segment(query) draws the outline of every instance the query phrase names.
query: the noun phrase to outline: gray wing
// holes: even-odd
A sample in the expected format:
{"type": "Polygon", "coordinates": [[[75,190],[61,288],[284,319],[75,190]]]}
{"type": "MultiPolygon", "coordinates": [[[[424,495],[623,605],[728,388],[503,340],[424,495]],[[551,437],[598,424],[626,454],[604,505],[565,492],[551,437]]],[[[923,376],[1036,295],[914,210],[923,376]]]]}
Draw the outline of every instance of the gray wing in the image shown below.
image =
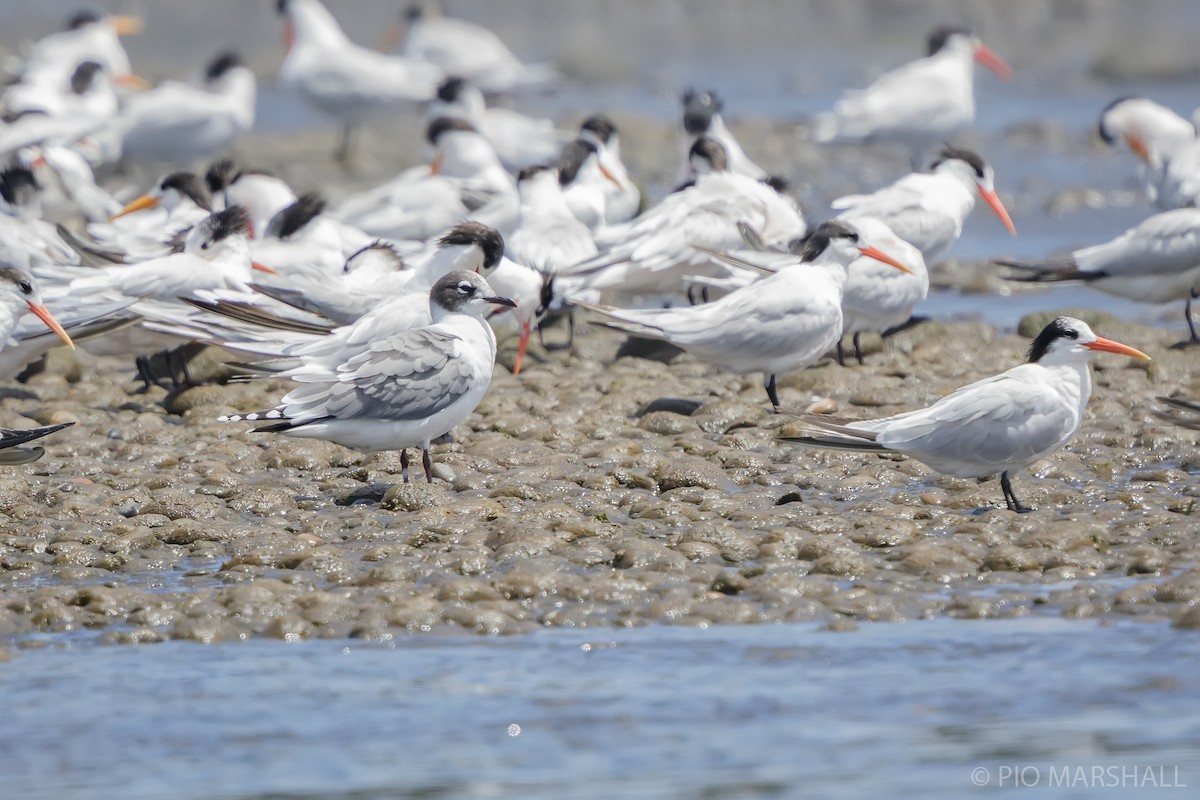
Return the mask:
{"type": "Polygon", "coordinates": [[[343,419],[368,418],[398,421],[419,419],[430,416],[450,406],[471,389],[474,376],[468,360],[461,357],[460,339],[452,335],[427,329],[414,329],[374,342],[370,348],[351,357],[324,375],[304,375],[305,384],[286,395],[279,409],[284,416],[298,423],[331,418],[343,419]]]}

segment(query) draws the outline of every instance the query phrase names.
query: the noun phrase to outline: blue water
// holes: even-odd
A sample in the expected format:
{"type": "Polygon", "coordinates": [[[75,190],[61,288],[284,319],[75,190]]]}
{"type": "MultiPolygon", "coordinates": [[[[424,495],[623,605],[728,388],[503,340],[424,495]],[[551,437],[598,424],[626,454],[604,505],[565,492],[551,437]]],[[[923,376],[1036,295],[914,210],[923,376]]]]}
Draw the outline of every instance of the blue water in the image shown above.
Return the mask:
{"type": "Polygon", "coordinates": [[[322,641],[288,644],[255,641],[211,647],[189,644],[20,651],[1,669],[0,771],[5,798],[355,798],[588,798],[963,797],[973,791],[972,770],[987,770],[989,797],[1030,796],[1013,784],[1020,766],[1027,785],[1040,770],[1039,798],[1082,797],[1091,793],[1049,786],[1050,768],[1162,766],[1189,786],[1200,788],[1200,639],[1157,624],[1125,622],[1112,624],[1033,618],[1013,621],[969,622],[950,620],[870,625],[848,634],[795,625],[583,631],[552,630],[503,639],[415,636],[381,645],[322,641]]]}

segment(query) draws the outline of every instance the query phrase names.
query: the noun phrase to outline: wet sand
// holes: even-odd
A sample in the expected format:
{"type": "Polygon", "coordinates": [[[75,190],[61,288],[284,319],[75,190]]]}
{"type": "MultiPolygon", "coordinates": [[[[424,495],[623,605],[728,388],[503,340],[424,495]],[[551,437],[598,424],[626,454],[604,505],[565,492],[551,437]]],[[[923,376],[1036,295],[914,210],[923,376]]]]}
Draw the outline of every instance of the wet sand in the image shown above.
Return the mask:
{"type": "MultiPolygon", "coordinates": [[[[623,336],[585,327],[571,352],[534,349],[520,378],[509,375],[516,342],[504,338],[491,390],[471,419],[434,451],[438,481],[402,485],[398,452],[367,455],[322,442],[248,433],[248,425],[216,423],[218,415],[270,407],[288,388],[280,381],[139,393],[129,363],[85,356],[82,373],[58,352],[47,372],[4,391],[0,426],[75,421],[77,426],[49,440],[43,461],[0,474],[0,634],[11,648],[45,643],[44,632],[72,632],[110,642],[331,637],[382,640],[411,631],[518,633],[544,626],[591,627],[813,621],[841,630],[862,622],[950,617],[1134,617],[1200,628],[1200,532],[1196,524],[1200,434],[1155,419],[1156,394],[1200,395],[1197,353],[1170,349],[1178,330],[1130,324],[1079,308],[1099,333],[1150,352],[1152,363],[1104,355],[1094,358],[1095,391],[1080,433],[1068,447],[1015,478],[1016,492],[1036,512],[1021,516],[1003,510],[999,483],[942,478],[911,460],[809,451],[776,441],[788,420],[768,413],[759,377],[724,374],[686,355],[622,356],[623,336]]],[[[1017,364],[1045,316],[1025,320],[1020,334],[972,321],[929,322],[885,341],[867,337],[867,365],[843,369],[831,360],[781,378],[781,399],[791,407],[820,406],[848,416],[880,416],[928,403],[958,386],[1017,364]]],[[[327,159],[328,135],[310,134],[248,139],[238,150],[247,163],[278,169],[300,189],[322,184],[342,190],[376,180],[375,173],[345,175],[327,159]]],[[[669,126],[625,120],[629,152],[652,155],[632,169],[653,178],[674,151],[669,126]]],[[[363,162],[411,163],[417,153],[390,148],[415,136],[368,134],[363,162]]],[[[761,123],[743,126],[754,153],[775,146],[802,147],[761,123]]],[[[937,273],[951,285],[976,285],[985,267],[951,264],[937,273]]]]}

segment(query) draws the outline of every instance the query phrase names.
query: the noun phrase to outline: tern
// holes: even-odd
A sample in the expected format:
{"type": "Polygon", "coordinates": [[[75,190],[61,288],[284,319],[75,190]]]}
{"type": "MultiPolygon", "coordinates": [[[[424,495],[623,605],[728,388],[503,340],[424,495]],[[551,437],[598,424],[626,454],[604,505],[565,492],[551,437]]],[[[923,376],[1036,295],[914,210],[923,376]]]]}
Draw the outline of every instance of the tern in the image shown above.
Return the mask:
{"type": "Polygon", "coordinates": [[[557,170],[545,167],[530,167],[520,173],[518,187],[521,199],[519,222],[506,241],[506,254],[512,263],[499,269],[495,281],[497,286],[520,302],[516,313],[521,329],[513,375],[519,374],[528,345],[544,282],[564,269],[596,255],[598,251],[590,229],[574,216],[561,189],[557,170]],[[518,274],[518,267],[524,267],[524,274],[518,274]]]}
{"type": "Polygon", "coordinates": [[[598,114],[588,117],[581,125],[579,138],[592,142],[597,148],[599,165],[605,174],[612,176],[611,184],[604,184],[606,202],[605,207],[604,224],[611,225],[627,222],[637,215],[641,209],[642,197],[641,191],[631,178],[621,158],[619,133],[616,125],[608,116],[598,114]]]}
{"type": "Polygon", "coordinates": [[[444,76],[443,71],[426,61],[386,55],[356,45],[347,38],[334,18],[318,0],[277,0],[277,10],[285,20],[285,58],[280,68],[280,83],[294,89],[317,110],[338,120],[342,125],[342,137],[335,156],[344,161],[349,158],[354,134],[360,124],[374,115],[400,110],[406,105],[431,99],[444,76]]]}
{"type": "Polygon", "coordinates": [[[797,202],[768,184],[728,171],[724,148],[716,141],[702,136],[692,147],[692,161],[706,163],[711,172],[699,176],[694,184],[674,193],[627,224],[606,229],[603,236],[597,236],[597,244],[608,251],[565,272],[570,278],[557,284],[566,297],[584,290],[617,289],[626,294],[679,291],[684,275],[709,266],[710,257],[705,250],[735,250],[743,244],[739,223],[756,228],[768,244],[784,244],[804,235],[807,226],[797,202]]]}
{"type": "Polygon", "coordinates": [[[1200,198],[1200,140],[1193,122],[1156,102],[1139,95],[1115,99],[1101,113],[1098,126],[1099,137],[1109,146],[1127,148],[1140,162],[1140,175],[1147,199],[1162,210],[1195,206],[1200,198]]]}
{"type": "Polygon", "coordinates": [[[559,177],[567,204],[576,218],[591,230],[599,230],[607,222],[609,206],[614,193],[624,194],[627,183],[623,185],[617,174],[611,171],[601,159],[601,145],[597,143],[595,136],[582,134],[563,148],[557,165],[559,177]]]}
{"type": "Polygon", "coordinates": [[[225,52],[215,57],[206,67],[201,85],[170,80],[128,98],[114,124],[121,137],[122,157],[188,165],[199,159],[208,158],[230,148],[241,135],[252,129],[255,119],[256,78],[235,53],[225,52]]]}
{"type": "Polygon", "coordinates": [[[1007,509],[1021,514],[1033,510],[1019,502],[1010,483],[1010,474],[1033,464],[1063,446],[1077,432],[1092,389],[1088,357],[1093,351],[1110,352],[1146,360],[1150,357],[1135,348],[1097,336],[1084,321],[1061,316],[1046,326],[1032,342],[1026,362],[1001,374],[964,386],[929,407],[875,420],[854,421],[795,413],[811,431],[806,435],[782,440],[818,448],[908,455],[942,474],[963,478],[984,478],[999,474],[1007,509]]]}
{"type": "Polygon", "coordinates": [[[531,117],[509,109],[496,107],[488,108],[482,92],[462,77],[452,76],[440,85],[436,96],[427,109],[425,118],[429,121],[442,117],[463,119],[476,128],[492,145],[500,159],[508,169],[518,171],[526,167],[553,162],[571,136],[556,128],[550,119],[531,117]]]}
{"type": "Polygon", "coordinates": [[[836,105],[832,112],[817,116],[813,137],[819,142],[879,140],[898,141],[910,147],[915,161],[939,142],[947,140],[972,124],[975,116],[973,61],[977,61],[1005,79],[1011,78],[1011,68],[972,33],[965,28],[941,27],[930,33],[927,57],[910,62],[880,76],[866,89],[848,92],[836,105]]]}
{"type": "Polygon", "coordinates": [[[518,197],[514,180],[504,167],[490,143],[469,123],[460,119],[438,118],[427,126],[427,138],[437,152],[430,166],[414,168],[381,185],[347,197],[332,210],[332,216],[371,235],[397,239],[427,239],[473,214],[484,213],[493,208],[512,208],[506,216],[516,216],[518,197]]]}
{"type": "Polygon", "coordinates": [[[27,464],[39,460],[44,454],[44,448],[37,446],[30,448],[25,448],[20,446],[75,424],[73,421],[59,424],[23,430],[0,428],[0,465],[10,466],[27,464]]]}
{"type": "Polygon", "coordinates": [[[857,230],[844,222],[832,221],[822,224],[807,237],[790,266],[708,304],[664,309],[626,310],[577,303],[602,317],[603,324],[634,334],[664,340],[723,368],[738,373],[763,371],[765,388],[772,405],[779,406],[775,376],[812,364],[837,343],[842,333],[842,294],[847,281],[847,266],[862,254],[907,272],[907,267],[881,251],[860,241],[857,230]]]}
{"type": "MultiPolygon", "coordinates": [[[[0,351],[16,344],[16,336],[19,324],[26,313],[31,313],[39,319],[69,347],[74,348],[74,344],[68,333],[44,304],[36,281],[26,268],[10,263],[0,265],[0,351]]],[[[4,356],[0,354],[0,362],[4,356]]]]}
{"type": "Polygon", "coordinates": [[[482,275],[458,270],[439,279],[429,292],[430,324],[373,341],[370,347],[324,369],[313,368],[297,379],[304,383],[286,395],[274,410],[220,418],[224,421],[266,421],[254,431],[328,440],[361,451],[400,450],[404,482],[409,480],[407,447],[421,447],[426,481],[433,483],[430,443],[464,421],[476,409],[491,381],[497,341],[483,316],[496,307],[516,307],[513,300],[495,295],[482,275]]]}
{"type": "Polygon", "coordinates": [[[1193,300],[1200,296],[1200,209],[1182,208],[1153,215],[1109,242],[1076,250],[1067,256],[1030,262],[997,258],[995,263],[1032,273],[1012,280],[1039,283],[1074,281],[1106,293],[1147,303],[1165,303],[1183,299],[1190,340],[1183,344],[1200,345],[1200,337],[1192,312],[1193,300]]]}
{"type": "Polygon", "coordinates": [[[706,137],[719,142],[725,150],[729,169],[733,172],[758,180],[766,179],[767,173],[750,159],[725,124],[721,115],[724,103],[713,90],[701,92],[689,88],[682,97],[683,111],[682,119],[683,129],[683,169],[680,180],[686,180],[692,176],[688,169],[691,148],[699,138],[706,137]]]}
{"type": "Polygon", "coordinates": [[[868,216],[882,221],[899,237],[920,249],[927,264],[941,260],[959,238],[966,218],[974,208],[976,195],[981,196],[1010,233],[1015,235],[1016,229],[1004,205],[996,193],[992,168],[976,152],[946,145],[941,151],[928,172],[914,172],[871,194],[844,196],[830,205],[839,212],[839,217],[851,221],[868,216]]]}
{"type": "Polygon", "coordinates": [[[542,85],[557,78],[558,72],[548,64],[523,64],[493,32],[476,24],[442,15],[432,4],[419,2],[411,4],[403,13],[403,22],[391,26],[384,37],[384,49],[391,49],[403,41],[405,55],[410,58],[432,63],[448,75],[461,76],[488,93],[507,93],[515,90],[542,85]]]}

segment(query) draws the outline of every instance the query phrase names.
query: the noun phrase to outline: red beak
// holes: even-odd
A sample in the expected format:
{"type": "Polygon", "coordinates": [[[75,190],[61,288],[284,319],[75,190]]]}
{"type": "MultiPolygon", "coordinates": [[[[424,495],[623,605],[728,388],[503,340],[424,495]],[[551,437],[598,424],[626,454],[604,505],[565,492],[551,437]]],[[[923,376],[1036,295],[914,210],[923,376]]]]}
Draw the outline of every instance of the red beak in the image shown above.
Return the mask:
{"type": "Polygon", "coordinates": [[[252,269],[273,275],[279,275],[280,273],[276,270],[272,268],[255,261],[252,261],[252,269]]]}
{"type": "Polygon", "coordinates": [[[1009,65],[984,44],[980,43],[976,46],[974,55],[976,60],[983,65],[991,70],[1000,77],[1005,80],[1010,80],[1012,77],[1012,71],[1009,65]]]}

